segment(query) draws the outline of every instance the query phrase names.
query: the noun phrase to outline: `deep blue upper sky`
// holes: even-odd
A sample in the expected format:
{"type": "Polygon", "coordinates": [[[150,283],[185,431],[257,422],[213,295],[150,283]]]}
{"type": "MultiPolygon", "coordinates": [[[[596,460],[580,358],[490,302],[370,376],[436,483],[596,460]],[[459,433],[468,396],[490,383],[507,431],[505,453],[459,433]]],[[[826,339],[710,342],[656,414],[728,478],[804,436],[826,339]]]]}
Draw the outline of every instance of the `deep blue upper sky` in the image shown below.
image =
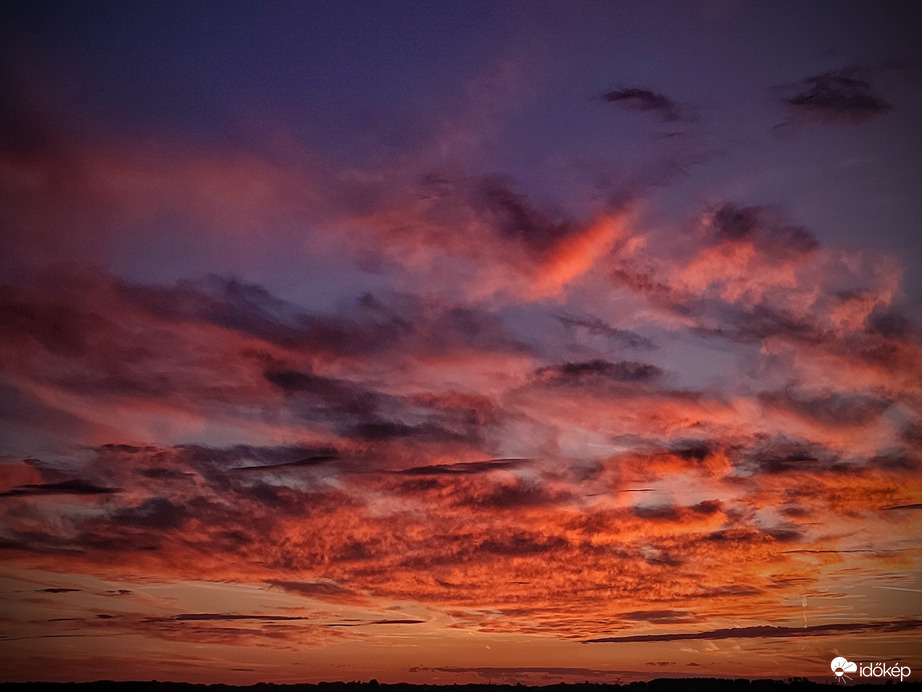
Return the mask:
{"type": "MultiPolygon", "coordinates": [[[[423,3],[419,2],[275,3],[6,3],[3,62],[18,85],[14,99],[34,102],[52,127],[81,131],[79,137],[127,136],[251,150],[260,155],[287,156],[276,135],[336,166],[393,166],[413,156],[437,175],[446,171],[507,176],[531,196],[572,213],[642,187],[654,222],[676,223],[691,207],[729,196],[737,203],[777,205],[792,221],[845,245],[880,244],[906,257],[911,275],[919,273],[917,221],[922,215],[922,146],[915,121],[922,102],[920,11],[916,3],[745,3],[713,0],[687,3],[423,3]],[[782,101],[805,79],[851,68],[891,110],[862,122],[799,120],[782,101]],[[666,96],[679,108],[677,122],[602,101],[602,93],[634,87],[666,96]],[[446,130],[476,131],[477,144],[444,145],[446,130]]],[[[916,298],[922,289],[913,279],[907,287],[916,298]]]]}

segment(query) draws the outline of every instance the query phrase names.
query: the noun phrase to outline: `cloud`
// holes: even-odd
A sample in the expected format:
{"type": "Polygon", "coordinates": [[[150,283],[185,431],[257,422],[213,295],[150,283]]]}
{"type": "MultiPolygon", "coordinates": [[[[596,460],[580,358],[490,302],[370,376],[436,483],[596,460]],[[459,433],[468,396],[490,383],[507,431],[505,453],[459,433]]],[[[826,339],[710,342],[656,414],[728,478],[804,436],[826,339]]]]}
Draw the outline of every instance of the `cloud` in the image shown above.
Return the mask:
{"type": "Polygon", "coordinates": [[[201,621],[212,620],[223,621],[246,620],[263,621],[267,622],[304,620],[309,618],[302,616],[282,616],[247,614],[207,613],[189,613],[174,616],[167,619],[177,621],[201,621]]]}
{"type": "Polygon", "coordinates": [[[692,622],[698,620],[693,614],[685,611],[669,610],[648,610],[646,611],[635,611],[624,613],[620,616],[626,620],[647,622],[657,624],[674,624],[692,622]]]}
{"type": "MultiPolygon", "coordinates": [[[[211,277],[201,282],[180,282],[173,286],[134,286],[104,274],[58,273],[30,289],[7,292],[10,320],[4,350],[8,357],[8,375],[18,382],[15,395],[86,421],[91,440],[108,441],[105,426],[132,429],[131,419],[140,420],[153,408],[175,410],[174,421],[181,426],[195,425],[191,416],[228,417],[252,430],[264,429],[264,440],[280,434],[281,416],[291,416],[305,428],[326,424],[337,434],[363,441],[440,440],[449,446],[478,440],[478,415],[469,420],[470,404],[450,392],[419,389],[404,397],[395,383],[371,384],[370,370],[397,372],[431,367],[426,363],[455,363],[459,372],[482,373],[485,364],[497,363],[496,367],[531,363],[531,346],[513,336],[499,317],[484,309],[395,297],[390,305],[366,295],[343,307],[340,314],[310,315],[255,285],[211,277]],[[57,304],[67,304],[69,312],[61,317],[57,304]],[[420,410],[429,414],[419,421],[420,410]]],[[[472,405],[487,416],[491,400],[482,396],[472,405]]]]}
{"type": "Polygon", "coordinates": [[[164,497],[155,497],[145,500],[139,507],[125,508],[120,510],[113,515],[110,520],[114,526],[159,530],[171,530],[180,528],[192,514],[193,510],[186,506],[176,504],[164,497]]]}
{"type": "Polygon", "coordinates": [[[840,464],[841,458],[836,451],[817,443],[801,441],[792,441],[783,435],[753,446],[749,456],[758,469],[767,473],[783,473],[788,471],[827,470],[847,471],[847,467],[840,464]]]}
{"type": "Polygon", "coordinates": [[[893,315],[899,296],[900,267],[896,257],[820,246],[810,232],[786,221],[776,210],[764,207],[746,207],[725,203],[708,208],[683,236],[673,239],[669,247],[658,246],[655,238],[640,238],[630,251],[613,255],[610,276],[614,288],[643,300],[648,310],[675,330],[745,344],[762,344],[767,350],[760,360],[766,363],[769,351],[774,362],[787,371],[789,385],[796,389],[821,391],[831,387],[885,400],[917,388],[920,383],[912,373],[922,354],[917,336],[893,315]],[[907,379],[892,378],[893,371],[905,372],[907,379]]]}
{"type": "Polygon", "coordinates": [[[859,124],[885,114],[891,109],[891,105],[875,94],[869,81],[862,77],[862,70],[854,67],[841,70],[827,72],[816,76],[805,78],[791,88],[797,92],[785,98],[785,103],[793,110],[817,121],[831,123],[859,124]]]}
{"type": "Polygon", "coordinates": [[[785,411],[814,420],[825,425],[858,426],[865,425],[876,420],[893,404],[889,400],[858,393],[834,392],[824,392],[811,395],[787,389],[781,392],[764,392],[759,395],[760,402],[767,407],[785,411]]]}
{"type": "Polygon", "coordinates": [[[539,256],[548,252],[565,240],[577,230],[571,220],[560,218],[534,208],[524,196],[514,193],[503,180],[484,179],[477,184],[474,190],[473,208],[485,216],[486,223],[501,237],[520,243],[530,251],[539,256]]]}
{"type": "Polygon", "coordinates": [[[357,603],[368,602],[362,594],[331,581],[311,582],[273,580],[268,582],[271,587],[278,587],[288,592],[307,597],[326,601],[350,603],[357,603]]]}
{"type": "Polygon", "coordinates": [[[633,198],[627,194],[618,202],[582,215],[574,215],[537,202],[515,189],[514,181],[499,177],[425,175],[420,179],[405,181],[401,188],[386,196],[376,213],[350,221],[349,226],[363,228],[370,243],[381,244],[380,256],[386,258],[388,264],[428,286],[428,291],[442,293],[440,286],[453,288],[447,295],[462,294],[475,301],[490,296],[531,299],[556,295],[597,266],[623,235],[633,198]]]}
{"type": "MultiPolygon", "coordinates": [[[[114,445],[97,450],[98,457],[85,459],[83,469],[89,478],[114,478],[132,491],[113,496],[103,512],[91,515],[66,513],[50,521],[42,515],[7,514],[7,554],[75,570],[107,563],[116,574],[135,569],[162,579],[181,579],[192,570],[203,579],[267,585],[313,600],[359,607],[409,599],[439,610],[488,603],[503,613],[475,612],[461,618],[461,626],[499,632],[543,632],[545,619],[553,619],[553,632],[590,639],[601,627],[711,622],[715,606],[771,610],[776,594],[800,586],[771,585],[749,572],[751,564],[769,563],[794,568],[794,562],[836,543],[814,538],[810,523],[767,523],[752,511],[761,502],[778,506],[769,493],[790,491],[791,482],[747,485],[747,476],[721,479],[735,468],[716,464],[728,451],[727,443],[678,440],[668,448],[598,461],[599,471],[590,477],[573,475],[550,459],[493,459],[413,466],[367,457],[357,464],[346,450],[338,463],[309,465],[303,474],[231,473],[247,460],[283,464],[322,448],[305,446],[204,448],[114,445]],[[635,506],[632,494],[615,492],[642,476],[709,488],[710,498],[687,503],[668,501],[658,489],[643,495],[651,500],[635,506]],[[142,473],[150,468],[183,469],[185,481],[142,473]],[[584,621],[587,607],[608,625],[584,621]],[[532,615],[514,615],[526,598],[532,615]]],[[[199,635],[177,628],[199,622],[260,623],[263,613],[244,610],[239,613],[195,612],[137,625],[156,636],[179,640],[199,635]]],[[[824,474],[811,476],[818,498],[787,496],[787,502],[814,503],[825,495],[839,517],[855,509],[824,474]]],[[[893,481],[888,475],[858,477],[854,496],[869,497],[893,481]]],[[[272,637],[269,632],[219,631],[203,634],[221,640],[272,637]]],[[[338,626],[417,619],[374,617],[330,623],[338,626]]],[[[301,613],[271,614],[264,622],[280,624],[301,613]]],[[[881,551],[855,554],[876,562],[893,558],[881,551]]],[[[891,507],[914,491],[888,491],[891,507]]],[[[812,573],[800,566],[797,572],[809,581],[812,573]]],[[[115,616],[113,628],[131,624],[115,616]]],[[[733,453],[747,459],[745,449],[733,453]]]]}
{"type": "Polygon", "coordinates": [[[617,89],[604,93],[601,98],[606,101],[617,104],[629,109],[652,113],[657,115],[665,122],[672,122],[680,119],[680,109],[674,101],[663,95],[643,88],[634,88],[617,89]]]}
{"type": "Polygon", "coordinates": [[[591,361],[565,364],[540,368],[534,372],[537,381],[551,385],[568,385],[585,384],[608,381],[620,383],[639,383],[650,382],[660,378],[664,372],[657,366],[643,363],[624,361],[615,363],[598,359],[591,361]]]}
{"type": "Polygon", "coordinates": [[[619,329],[612,327],[599,318],[585,317],[558,316],[557,318],[562,324],[574,329],[585,329],[589,334],[605,336],[615,344],[624,348],[631,348],[641,350],[654,350],[655,346],[651,340],[632,331],[619,329]]]}
{"type": "MultiPolygon", "coordinates": [[[[638,211],[659,202],[609,182],[589,192],[485,173],[474,158],[450,161],[433,150],[488,147],[503,136],[482,132],[497,106],[481,89],[474,98],[491,112],[461,115],[426,152],[349,169],[286,146],[280,155],[105,138],[79,143],[20,98],[11,107],[2,157],[11,264],[0,298],[2,428],[22,431],[2,462],[1,545],[9,570],[47,569],[59,576],[4,596],[36,610],[10,626],[28,632],[163,639],[173,643],[271,647],[271,657],[371,635],[427,638],[447,632],[587,640],[614,632],[618,637],[786,638],[791,605],[805,592],[822,594],[827,614],[837,608],[829,589],[846,575],[856,582],[917,567],[920,362],[919,336],[900,304],[899,260],[826,244],[774,208],[717,196],[670,228],[653,229],[638,211]],[[102,589],[70,593],[90,576],[122,587],[127,574],[145,578],[114,601],[120,612],[98,612],[102,589]],[[185,597],[206,581],[209,595],[164,607],[151,583],[185,597]],[[41,629],[41,608],[64,608],[76,616],[41,629]],[[102,268],[126,263],[157,279],[129,279],[102,268]],[[47,255],[75,261],[82,269],[49,267],[47,255]],[[275,279],[280,266],[297,268],[292,285],[275,279]],[[167,267],[149,252],[177,249],[167,267]],[[211,612],[218,595],[231,612],[211,612]],[[32,447],[54,437],[54,452],[32,447]]],[[[785,95],[791,112],[825,122],[863,123],[889,111],[869,77],[845,70],[801,81],[785,95]]],[[[646,89],[625,87],[604,95],[605,102],[669,124],[688,115],[673,99],[646,89]]],[[[618,674],[590,668],[469,668],[441,669],[475,675],[591,678],[618,674]]],[[[915,633],[919,626],[847,623],[807,635],[915,633]]],[[[516,79],[509,102],[523,97],[516,79]]]]}
{"type": "MultiPolygon", "coordinates": [[[[480,509],[503,509],[546,505],[553,506],[568,498],[569,494],[565,491],[555,491],[540,483],[534,482],[520,478],[514,478],[513,480],[475,486],[465,493],[460,493],[456,501],[460,505],[480,509]]],[[[514,541],[519,541],[517,536],[514,541]]]]}
{"type": "Polygon", "coordinates": [[[0,493],[0,497],[46,496],[63,495],[89,496],[96,495],[107,495],[122,492],[119,488],[103,487],[84,480],[70,480],[52,483],[40,484],[32,484],[16,487],[10,490],[0,493]]]}
{"type": "Polygon", "coordinates": [[[804,627],[791,627],[764,625],[760,626],[718,629],[704,632],[623,636],[619,637],[609,637],[586,640],[583,643],[624,643],[657,642],[692,640],[710,640],[756,638],[789,638],[831,636],[846,634],[869,634],[912,631],[922,629],[922,620],[904,620],[845,623],[837,623],[804,627]]]}
{"type": "Polygon", "coordinates": [[[529,461],[528,459],[495,459],[490,460],[471,462],[460,462],[452,464],[441,464],[405,469],[399,472],[406,475],[426,476],[451,475],[466,475],[486,473],[495,470],[509,470],[518,468],[529,461]]]}
{"type": "Polygon", "coordinates": [[[371,625],[389,625],[412,624],[424,624],[426,621],[411,619],[384,619],[380,620],[376,620],[363,622],[349,623],[333,623],[326,625],[330,627],[359,627],[371,625]]]}
{"type": "Polygon", "coordinates": [[[566,545],[566,540],[558,537],[548,538],[525,534],[518,534],[501,541],[493,540],[486,540],[477,547],[478,551],[507,556],[538,555],[556,551],[566,545]]]}
{"type": "MultiPolygon", "coordinates": [[[[610,207],[562,212],[500,178],[456,175],[422,182],[405,175],[365,215],[353,214],[343,243],[364,244],[380,261],[375,276],[395,290],[359,288],[329,308],[308,308],[261,283],[218,274],[175,282],[140,284],[99,271],[55,269],[0,289],[4,387],[38,411],[58,412],[83,423],[54,454],[4,459],[3,551],[12,563],[118,580],[131,573],[168,584],[190,579],[250,586],[305,611],[218,613],[193,605],[185,618],[87,617],[93,627],[183,641],[312,645],[339,636],[362,637],[362,625],[414,622],[393,613],[394,604],[419,603],[434,614],[415,629],[437,632],[449,612],[452,629],[585,639],[613,630],[624,636],[655,636],[678,624],[713,632],[734,613],[747,612],[758,622],[779,622],[805,589],[821,590],[847,566],[860,577],[910,565],[918,482],[919,337],[899,308],[899,265],[883,256],[828,247],[771,208],[718,201],[664,240],[610,207]],[[302,616],[316,601],[363,610],[355,619],[302,616]],[[86,498],[54,503],[43,497],[58,493],[86,498]]],[[[18,403],[0,410],[14,422],[18,403]]]]}
{"type": "Polygon", "coordinates": [[[728,203],[720,206],[713,212],[710,222],[710,229],[717,242],[754,241],[758,247],[777,256],[800,255],[810,252],[818,247],[818,243],[814,236],[805,229],[786,224],[773,217],[771,211],[764,207],[741,207],[728,203]]]}
{"type": "Polygon", "coordinates": [[[37,590],[37,592],[46,593],[69,593],[82,591],[80,589],[68,588],[46,588],[44,589],[37,590]]]}
{"type": "Polygon", "coordinates": [[[254,472],[263,471],[274,471],[286,469],[297,469],[310,468],[326,464],[329,462],[338,460],[340,455],[334,450],[329,450],[328,452],[305,457],[293,461],[273,464],[263,464],[248,466],[237,467],[229,470],[236,471],[250,471],[254,472]]]}

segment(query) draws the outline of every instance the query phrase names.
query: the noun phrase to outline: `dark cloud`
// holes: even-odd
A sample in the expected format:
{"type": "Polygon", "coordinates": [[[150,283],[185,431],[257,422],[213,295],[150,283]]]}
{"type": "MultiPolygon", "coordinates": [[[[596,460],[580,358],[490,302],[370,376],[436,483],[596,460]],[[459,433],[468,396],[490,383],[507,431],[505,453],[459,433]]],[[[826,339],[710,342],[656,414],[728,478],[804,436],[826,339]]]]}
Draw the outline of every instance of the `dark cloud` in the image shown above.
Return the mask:
{"type": "Polygon", "coordinates": [[[653,303],[667,308],[681,315],[691,315],[697,313],[700,309],[700,297],[691,295],[687,292],[671,286],[668,282],[660,280],[653,272],[625,265],[612,270],[609,276],[612,282],[616,285],[625,287],[644,296],[653,303]]]}
{"type": "Polygon", "coordinates": [[[625,361],[613,362],[597,359],[595,360],[575,363],[569,362],[559,365],[549,366],[540,368],[535,371],[535,376],[538,381],[555,385],[588,384],[593,382],[606,381],[625,383],[644,383],[654,381],[662,376],[663,372],[659,367],[644,363],[625,361]]]}
{"type": "Polygon", "coordinates": [[[777,437],[756,445],[744,455],[744,464],[764,473],[775,474],[791,471],[831,470],[846,471],[847,467],[841,464],[839,454],[819,443],[804,441],[793,441],[783,437],[777,437]]]}
{"type": "Polygon", "coordinates": [[[536,555],[555,552],[567,547],[568,543],[564,538],[556,536],[545,536],[538,534],[519,533],[500,539],[490,539],[479,544],[477,550],[484,552],[505,556],[513,556],[536,555]]]}
{"type": "MultiPolygon", "coordinates": [[[[776,336],[806,344],[831,344],[842,337],[828,328],[828,314],[819,313],[820,302],[796,299],[788,276],[798,276],[807,266],[817,265],[815,280],[830,283],[861,271],[842,265],[821,266],[825,257],[815,237],[807,229],[787,223],[774,208],[759,206],[741,206],[725,202],[707,211],[700,235],[692,234],[687,245],[677,243],[677,255],[666,262],[641,256],[619,260],[609,275],[613,283],[641,294],[653,304],[692,321],[690,331],[701,336],[725,338],[745,343],[776,336]],[[739,274],[743,267],[749,276],[739,274]],[[777,264],[785,268],[778,274],[777,264]]],[[[830,290],[825,299],[836,299],[830,290]]]]}
{"type": "Polygon", "coordinates": [[[374,625],[385,625],[408,624],[422,624],[426,621],[410,619],[381,619],[383,620],[364,621],[352,623],[333,623],[326,625],[329,627],[356,627],[374,625]]]}
{"type": "Polygon", "coordinates": [[[361,595],[355,591],[330,581],[322,582],[307,582],[274,580],[267,583],[271,586],[280,588],[288,592],[311,598],[315,598],[323,600],[345,601],[356,601],[361,600],[361,595]]]}
{"type": "Polygon", "coordinates": [[[718,238],[735,239],[747,238],[753,235],[760,225],[759,211],[756,207],[740,208],[727,204],[718,209],[714,214],[713,221],[713,227],[715,234],[718,238]]]}
{"type": "Polygon", "coordinates": [[[502,509],[553,505],[568,500],[571,496],[566,492],[556,492],[548,490],[544,485],[517,477],[513,482],[476,488],[463,495],[456,500],[457,505],[486,509],[502,509]]]}
{"type": "Polygon", "coordinates": [[[787,543],[802,539],[802,534],[795,529],[785,528],[766,529],[733,528],[711,532],[705,536],[705,540],[715,543],[762,544],[772,542],[779,542],[787,543]]]}
{"type": "Polygon", "coordinates": [[[18,551],[23,550],[35,554],[47,554],[51,555],[72,553],[77,550],[72,541],[65,537],[47,531],[29,530],[16,531],[7,529],[4,536],[0,538],[0,550],[18,551]]]}
{"type": "Polygon", "coordinates": [[[527,353],[532,351],[527,345],[511,336],[500,318],[493,314],[468,307],[448,307],[427,318],[420,345],[428,352],[449,352],[461,346],[479,351],[505,353],[527,353]]]}
{"type": "Polygon", "coordinates": [[[295,370],[270,368],[265,371],[264,376],[266,380],[280,389],[287,395],[298,393],[307,393],[316,394],[325,398],[335,399],[351,393],[351,388],[339,381],[331,378],[317,376],[310,373],[295,370]]]}
{"type": "Polygon", "coordinates": [[[134,454],[140,453],[157,452],[159,448],[151,445],[143,446],[124,444],[106,444],[99,447],[100,452],[108,452],[134,454]]]}
{"type": "MultiPolygon", "coordinates": [[[[243,283],[233,278],[211,276],[198,282],[181,281],[173,287],[119,285],[120,289],[130,297],[132,302],[160,317],[176,321],[208,322],[288,348],[296,348],[343,357],[366,357],[391,351],[428,351],[443,352],[456,350],[459,346],[501,352],[523,352],[528,350],[526,345],[510,336],[499,318],[489,313],[463,306],[434,306],[410,296],[394,296],[392,306],[369,294],[364,294],[332,315],[309,314],[277,298],[259,285],[243,283]]],[[[334,386],[336,382],[302,381],[291,382],[294,388],[334,386]]],[[[277,373],[277,386],[284,388],[288,385],[284,373],[277,373]]]]}
{"type": "Polygon", "coordinates": [[[493,459],[484,461],[468,462],[461,462],[453,464],[442,464],[411,468],[400,471],[400,474],[426,476],[451,475],[469,475],[485,473],[494,470],[501,470],[518,468],[532,460],[526,459],[493,459]]]}
{"type": "Polygon", "coordinates": [[[922,620],[908,619],[904,620],[857,623],[838,623],[805,627],[760,626],[717,629],[703,632],[666,634],[632,635],[616,637],[608,637],[584,640],[584,643],[624,643],[661,642],[687,640],[712,640],[746,638],[778,638],[828,636],[840,634],[862,634],[904,632],[922,629],[922,620]]]}
{"type": "Polygon", "coordinates": [[[786,389],[779,392],[768,392],[760,394],[758,400],[765,406],[781,410],[787,410],[812,419],[825,425],[850,427],[867,424],[875,420],[891,406],[892,402],[872,396],[835,392],[811,396],[792,389],[786,389]]]}
{"type": "Polygon", "coordinates": [[[487,217],[487,221],[500,237],[516,241],[533,252],[539,254],[549,251],[562,239],[568,237],[576,231],[576,224],[569,220],[537,209],[523,196],[512,191],[504,181],[493,179],[483,179],[475,189],[474,207],[487,217]]]}
{"type": "Polygon", "coordinates": [[[224,478],[224,471],[245,468],[239,465],[243,462],[247,462],[255,468],[320,463],[339,457],[339,452],[336,448],[324,446],[283,445],[273,446],[236,445],[224,448],[210,447],[199,445],[179,445],[175,447],[159,450],[157,454],[168,454],[184,466],[190,466],[208,476],[219,475],[224,478]]]}
{"type": "MultiPolygon", "coordinates": [[[[450,351],[460,347],[513,352],[527,350],[525,345],[511,338],[498,318],[488,313],[465,307],[452,306],[436,309],[418,300],[406,297],[396,299],[397,306],[390,306],[367,293],[335,315],[312,315],[280,300],[259,285],[243,283],[233,278],[211,276],[198,282],[182,281],[172,287],[119,285],[119,291],[133,304],[162,319],[179,322],[207,322],[287,348],[305,349],[311,352],[350,357],[372,356],[393,350],[450,351]]],[[[348,399],[353,395],[354,384],[282,367],[277,363],[268,363],[266,376],[271,382],[287,393],[309,391],[331,398],[348,399]]]]}
{"type": "Polygon", "coordinates": [[[348,427],[394,417],[378,415],[378,409],[400,407],[402,403],[357,381],[327,375],[304,366],[304,357],[346,359],[385,357],[403,361],[450,353],[465,359],[471,352],[526,353],[531,349],[509,333],[499,315],[465,306],[445,305],[405,296],[393,296],[391,306],[368,294],[340,308],[335,314],[313,315],[278,299],[261,286],[215,275],[199,281],[181,281],[172,286],[137,286],[108,276],[50,273],[34,289],[0,288],[0,321],[11,362],[27,376],[52,382],[79,396],[169,400],[183,407],[233,406],[242,399],[267,413],[279,405],[271,400],[253,401],[265,395],[248,375],[249,367],[261,368],[265,381],[289,397],[287,404],[304,422],[336,420],[337,427],[348,427]],[[213,325],[237,333],[221,339],[219,349],[201,348],[213,325]],[[272,354],[271,345],[290,350],[300,362],[296,366],[272,354]],[[227,374],[219,379],[207,376],[209,371],[220,367],[227,374]],[[99,305],[106,305],[106,319],[96,314],[99,305]]]}
{"type": "Polygon", "coordinates": [[[320,376],[298,370],[270,367],[263,373],[266,380],[283,391],[288,396],[297,396],[299,400],[299,410],[307,417],[322,416],[328,411],[364,417],[371,417],[383,403],[385,397],[358,384],[344,380],[320,376]],[[319,411],[309,412],[311,401],[321,406],[319,411]]]}
{"type": "Polygon", "coordinates": [[[38,344],[52,353],[71,357],[84,355],[93,334],[110,325],[103,317],[62,301],[22,288],[5,285],[0,287],[0,330],[7,341],[28,340],[38,344]]]}
{"type": "Polygon", "coordinates": [[[598,318],[582,317],[558,316],[557,319],[565,326],[584,329],[594,336],[604,335],[614,344],[621,347],[642,350],[652,350],[656,347],[651,340],[631,331],[614,328],[598,318]]]}
{"type": "Polygon", "coordinates": [[[786,98],[785,103],[795,111],[822,122],[854,124],[858,124],[884,114],[891,109],[891,105],[875,94],[871,85],[866,79],[861,78],[861,70],[851,68],[843,70],[828,72],[802,80],[795,85],[796,93],[786,98]]]}
{"type": "Polygon", "coordinates": [[[319,353],[334,353],[350,356],[370,355],[389,349],[409,327],[408,323],[390,313],[383,318],[380,309],[369,315],[367,308],[372,300],[369,296],[359,300],[354,307],[360,320],[343,317],[308,314],[274,296],[261,286],[242,282],[236,279],[212,275],[200,281],[180,281],[174,286],[139,286],[118,282],[115,288],[128,302],[161,319],[185,323],[207,322],[287,348],[306,348],[319,353]]]}
{"type": "Polygon", "coordinates": [[[687,461],[701,462],[718,451],[719,447],[711,442],[706,441],[684,440],[679,440],[670,445],[669,452],[687,461]]]}
{"type": "MultiPolygon", "coordinates": [[[[785,554],[871,554],[875,555],[890,554],[900,551],[881,551],[869,549],[855,549],[827,550],[799,549],[784,551],[785,554]]],[[[782,580],[782,585],[791,580],[782,580]]]]}
{"type": "Polygon", "coordinates": [[[82,480],[69,480],[52,483],[23,485],[1,493],[0,497],[34,496],[57,495],[107,495],[122,492],[119,488],[106,487],[97,485],[91,482],[82,480]]]}
{"type": "Polygon", "coordinates": [[[190,472],[167,468],[148,468],[137,471],[144,477],[156,480],[181,480],[189,478],[193,475],[190,472]]]}
{"type": "Polygon", "coordinates": [[[392,421],[377,419],[347,427],[341,432],[346,436],[354,439],[366,441],[386,441],[406,439],[432,443],[477,441],[477,436],[476,430],[464,431],[451,430],[432,422],[412,425],[397,421],[392,421]]]}
{"type": "Polygon", "coordinates": [[[658,115],[666,122],[672,122],[680,119],[680,109],[676,103],[664,95],[642,88],[623,88],[610,91],[602,95],[603,100],[614,103],[630,109],[654,113],[658,115]]]}
{"type": "Polygon", "coordinates": [[[165,530],[178,529],[183,525],[193,508],[187,505],[178,505],[166,498],[160,497],[155,497],[147,500],[137,507],[121,509],[113,515],[110,520],[114,525],[135,528],[165,530]]]}
{"type": "Polygon", "coordinates": [[[156,447],[130,448],[109,445],[98,448],[97,464],[103,468],[124,467],[141,477],[155,482],[141,482],[156,492],[164,492],[167,487],[174,489],[178,487],[175,481],[191,481],[200,475],[212,489],[219,492],[238,491],[250,482],[243,477],[263,471],[282,471],[320,467],[340,458],[340,452],[336,448],[325,446],[291,445],[268,446],[238,445],[222,448],[199,445],[182,445],[160,448],[156,447]]]}
{"type": "Polygon", "coordinates": [[[723,310],[722,321],[723,325],[717,328],[703,327],[693,328],[695,333],[705,337],[720,337],[743,343],[759,341],[772,337],[781,337],[791,341],[809,344],[824,344],[827,340],[827,336],[818,326],[815,321],[793,314],[789,311],[763,304],[759,304],[751,308],[723,310]]]}
{"type": "MultiPolygon", "coordinates": [[[[187,621],[205,621],[209,620],[226,621],[247,620],[273,622],[278,621],[294,621],[310,619],[308,616],[276,616],[266,615],[244,614],[206,613],[192,613],[177,615],[171,618],[166,618],[162,620],[187,621]]],[[[150,621],[158,621],[159,619],[151,617],[150,621]]]]}
{"type": "Polygon", "coordinates": [[[677,624],[697,621],[699,619],[692,614],[685,611],[673,610],[642,610],[623,613],[620,617],[626,620],[647,622],[657,624],[677,624]]]}
{"type": "Polygon", "coordinates": [[[756,206],[740,207],[727,202],[713,212],[710,226],[713,237],[720,242],[749,241],[775,258],[791,258],[810,252],[818,247],[818,242],[812,234],[803,228],[783,223],[769,208],[756,206]]]}
{"type": "Polygon", "coordinates": [[[632,510],[636,517],[652,521],[683,521],[696,514],[706,516],[713,515],[721,510],[721,503],[717,501],[704,501],[691,506],[683,506],[667,504],[647,505],[636,505],[632,510]]]}
{"type": "Polygon", "coordinates": [[[54,594],[77,592],[81,591],[80,589],[70,588],[44,588],[36,591],[43,593],[56,593],[54,594]]]}
{"type": "Polygon", "coordinates": [[[633,508],[633,513],[637,518],[653,521],[677,521],[680,516],[678,508],[672,505],[664,505],[644,506],[638,505],[633,508]]]}
{"type": "Polygon", "coordinates": [[[327,464],[329,462],[338,460],[340,458],[338,454],[335,450],[330,450],[328,453],[315,455],[294,460],[295,461],[273,464],[267,464],[238,467],[231,469],[233,471],[271,471],[289,469],[293,469],[310,468],[327,464]]]}
{"type": "Polygon", "coordinates": [[[875,311],[870,317],[868,321],[868,331],[886,338],[899,339],[905,339],[911,335],[913,331],[913,326],[909,319],[900,313],[894,310],[888,310],[884,311],[875,311]]]}

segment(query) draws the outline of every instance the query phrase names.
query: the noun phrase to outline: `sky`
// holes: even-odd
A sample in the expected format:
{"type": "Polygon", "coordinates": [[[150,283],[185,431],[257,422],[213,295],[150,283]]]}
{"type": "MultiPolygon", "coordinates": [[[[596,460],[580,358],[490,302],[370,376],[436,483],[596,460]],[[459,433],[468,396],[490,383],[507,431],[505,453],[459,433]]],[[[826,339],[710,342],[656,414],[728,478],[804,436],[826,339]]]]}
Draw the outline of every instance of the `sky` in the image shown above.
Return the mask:
{"type": "Polygon", "coordinates": [[[418,683],[623,681],[686,676],[832,678],[831,659],[904,664],[922,675],[922,256],[919,235],[922,212],[922,11],[915,2],[352,2],[5,2],[0,20],[0,628],[0,680],[152,679],[234,683],[369,680],[418,683]]]}

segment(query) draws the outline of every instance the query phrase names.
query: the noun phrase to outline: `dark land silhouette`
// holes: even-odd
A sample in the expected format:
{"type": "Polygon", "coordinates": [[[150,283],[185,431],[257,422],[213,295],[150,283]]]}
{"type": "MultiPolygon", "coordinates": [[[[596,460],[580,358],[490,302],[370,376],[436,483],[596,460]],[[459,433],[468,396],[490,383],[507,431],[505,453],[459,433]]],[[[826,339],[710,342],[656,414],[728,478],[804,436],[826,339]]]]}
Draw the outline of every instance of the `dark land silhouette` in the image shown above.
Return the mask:
{"type": "Polygon", "coordinates": [[[34,682],[0,683],[0,692],[103,692],[212,692],[487,692],[523,692],[530,690],[550,692],[733,692],[740,690],[747,692],[794,692],[832,689],[841,690],[879,690],[883,687],[907,692],[922,690],[922,683],[910,681],[890,681],[882,683],[836,682],[815,682],[803,678],[773,679],[680,678],[663,678],[622,684],[608,683],[563,683],[540,686],[517,684],[477,684],[433,685],[400,683],[392,684],[379,684],[375,679],[368,682],[322,682],[314,684],[289,684],[259,683],[247,686],[150,681],[103,681],[72,683],[56,683],[34,682]]]}

